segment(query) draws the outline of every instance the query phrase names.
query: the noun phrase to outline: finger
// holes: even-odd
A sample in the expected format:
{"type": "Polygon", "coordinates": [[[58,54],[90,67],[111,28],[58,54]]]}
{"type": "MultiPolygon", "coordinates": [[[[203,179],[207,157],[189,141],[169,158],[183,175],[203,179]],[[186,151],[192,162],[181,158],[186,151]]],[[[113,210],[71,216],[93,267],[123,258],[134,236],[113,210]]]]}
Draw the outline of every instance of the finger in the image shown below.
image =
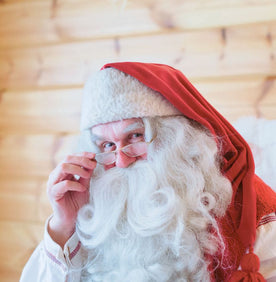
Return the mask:
{"type": "Polygon", "coordinates": [[[78,165],[83,167],[87,169],[93,169],[95,168],[97,164],[95,160],[94,161],[95,154],[92,153],[88,154],[87,152],[87,155],[79,154],[81,155],[71,155],[67,156],[64,162],[67,163],[78,165]]]}
{"type": "Polygon", "coordinates": [[[49,191],[50,198],[56,200],[56,201],[62,198],[65,194],[66,193],[70,191],[81,192],[83,192],[87,190],[87,187],[84,186],[78,182],[69,180],[65,180],[63,181],[58,183],[52,187],[51,191],[49,191]]]}
{"type": "Polygon", "coordinates": [[[95,153],[91,152],[79,152],[81,153],[77,153],[73,154],[73,155],[85,157],[89,159],[93,159],[95,157],[95,153]]]}
{"type": "Polygon", "coordinates": [[[62,169],[61,164],[60,164],[50,173],[47,184],[48,189],[59,182],[63,181],[64,180],[71,180],[74,176],[71,174],[69,175],[63,172],[62,169]]]}
{"type": "Polygon", "coordinates": [[[80,177],[79,182],[79,183],[88,188],[90,185],[90,180],[92,176],[92,172],[93,173],[92,171],[91,176],[90,178],[84,178],[80,177]]]}
{"type": "Polygon", "coordinates": [[[74,177],[76,175],[83,178],[88,178],[90,179],[92,174],[91,171],[92,170],[87,170],[84,168],[80,166],[66,163],[61,163],[61,164],[57,166],[55,170],[50,174],[48,182],[48,186],[52,186],[62,181],[67,180],[72,180],[74,177]]]}
{"type": "Polygon", "coordinates": [[[96,166],[96,161],[92,161],[91,159],[93,159],[95,155],[94,153],[88,152],[84,152],[76,154],[67,156],[64,162],[59,164],[51,173],[48,180],[48,186],[50,186],[54,185],[59,182],[65,180],[70,180],[76,175],[82,176],[78,174],[78,172],[71,170],[68,171],[64,170],[63,164],[72,162],[74,164],[87,169],[88,171],[92,169],[93,171],[96,166]]]}
{"type": "Polygon", "coordinates": [[[62,163],[61,166],[61,175],[76,175],[83,178],[90,178],[91,176],[91,170],[88,170],[83,167],[69,163],[62,163]]]}

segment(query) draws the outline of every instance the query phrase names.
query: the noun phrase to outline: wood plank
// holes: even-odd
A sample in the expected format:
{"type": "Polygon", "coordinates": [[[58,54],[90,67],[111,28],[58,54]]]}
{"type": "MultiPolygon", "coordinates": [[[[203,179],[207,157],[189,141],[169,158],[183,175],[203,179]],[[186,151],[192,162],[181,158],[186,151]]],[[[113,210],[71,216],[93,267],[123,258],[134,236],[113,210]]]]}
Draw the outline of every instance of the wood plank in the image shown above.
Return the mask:
{"type": "Polygon", "coordinates": [[[203,95],[218,111],[232,123],[244,116],[254,116],[269,119],[276,119],[276,90],[275,78],[260,80],[252,80],[243,80],[239,79],[233,80],[212,81],[200,82],[195,81],[194,84],[203,95]]]}
{"type": "Polygon", "coordinates": [[[276,105],[276,77],[269,79],[245,79],[239,78],[233,79],[211,80],[192,80],[192,82],[199,91],[211,104],[222,105],[232,107],[240,106],[243,107],[251,107],[259,103],[264,106],[272,105],[276,105]]]}
{"type": "Polygon", "coordinates": [[[50,215],[52,211],[47,195],[46,191],[47,183],[47,178],[35,177],[19,177],[15,174],[12,178],[10,177],[1,177],[0,182],[0,204],[1,210],[0,217],[0,221],[11,221],[30,222],[43,224],[50,215]]]}
{"type": "Polygon", "coordinates": [[[45,0],[41,1],[14,1],[2,2],[0,13],[0,38],[6,38],[0,43],[1,48],[19,47],[25,46],[50,44],[67,41],[89,39],[94,39],[158,33],[168,29],[187,30],[214,28],[220,28],[276,21],[276,4],[274,0],[256,1],[249,4],[245,1],[233,0],[229,3],[224,1],[211,0],[207,1],[180,1],[176,0],[170,1],[161,0],[127,1],[125,6],[123,1],[105,1],[99,0],[89,1],[85,0],[75,1],[60,0],[56,2],[45,0]]]}
{"type": "Polygon", "coordinates": [[[181,5],[177,5],[177,0],[172,1],[169,5],[168,1],[162,0],[162,4],[160,6],[160,2],[155,1],[157,10],[161,11],[159,14],[159,19],[164,27],[169,20],[170,22],[170,26],[188,29],[203,29],[217,27],[222,27],[265,22],[275,21],[276,5],[275,1],[261,1],[249,2],[236,0],[232,1],[183,1],[181,5]]]}
{"type": "Polygon", "coordinates": [[[223,105],[219,105],[215,108],[220,112],[225,112],[224,117],[231,123],[232,123],[238,120],[239,118],[247,116],[254,116],[267,119],[276,119],[275,109],[275,105],[271,106],[267,105],[268,106],[261,106],[258,110],[258,115],[253,107],[230,107],[223,105]]]}
{"type": "Polygon", "coordinates": [[[45,179],[49,174],[64,157],[74,151],[76,142],[76,136],[70,135],[17,135],[0,135],[0,177],[7,177],[14,178],[27,177],[37,179],[38,177],[45,179]]]}
{"type": "Polygon", "coordinates": [[[14,3],[10,5],[3,5],[0,14],[2,24],[0,28],[0,37],[7,39],[1,42],[1,48],[25,46],[36,44],[44,44],[83,39],[84,38],[103,38],[121,35],[129,35],[159,31],[160,27],[153,21],[148,12],[147,7],[142,7],[132,6],[126,11],[122,11],[121,6],[114,5],[109,1],[100,1],[102,0],[90,1],[85,0],[79,1],[58,1],[57,5],[53,5],[51,1],[43,1],[25,1],[14,3]],[[20,26],[14,23],[15,20],[20,22],[20,26]]]}
{"type": "Polygon", "coordinates": [[[3,88],[42,87],[56,87],[72,85],[82,85],[89,74],[98,69],[104,64],[111,61],[136,61],[165,63],[180,69],[191,78],[211,77],[246,76],[271,76],[276,75],[276,40],[276,24],[256,25],[239,28],[235,27],[227,29],[169,33],[147,37],[140,37],[124,38],[116,40],[111,39],[63,44],[50,46],[7,50],[0,51],[0,84],[3,88]]]}
{"type": "MultiPolygon", "coordinates": [[[[0,125],[2,134],[28,134],[42,134],[57,135],[57,138],[65,137],[69,145],[69,136],[79,134],[79,121],[81,104],[82,88],[64,89],[18,90],[9,90],[2,92],[2,97],[0,105],[0,125]]],[[[216,106],[225,106],[221,114],[228,115],[231,120],[235,120],[238,116],[243,114],[242,110],[237,111],[233,117],[227,111],[228,107],[246,108],[250,109],[248,113],[252,114],[257,113],[257,105],[263,108],[264,116],[268,118],[276,117],[272,110],[268,112],[268,107],[276,107],[276,86],[275,79],[272,78],[267,80],[257,77],[253,79],[234,78],[226,79],[191,79],[194,84],[207,99],[208,101],[216,106]]]]}
{"type": "Polygon", "coordinates": [[[0,125],[2,132],[27,133],[45,134],[48,133],[62,133],[64,132],[73,134],[79,132],[79,124],[81,104],[82,88],[70,88],[68,89],[35,90],[13,91],[2,91],[0,107],[0,125]]]}
{"type": "Polygon", "coordinates": [[[244,116],[251,116],[262,117],[268,119],[276,119],[276,90],[275,79],[261,80],[256,79],[256,80],[251,79],[245,80],[235,79],[237,80],[230,80],[198,82],[194,80],[194,85],[211,104],[227,119],[232,123],[244,116]]]}
{"type": "Polygon", "coordinates": [[[43,236],[44,224],[36,224],[30,223],[0,221],[0,244],[1,248],[0,257],[0,281],[19,281],[20,276],[23,268],[32,253],[39,242],[42,240],[43,236]]]}

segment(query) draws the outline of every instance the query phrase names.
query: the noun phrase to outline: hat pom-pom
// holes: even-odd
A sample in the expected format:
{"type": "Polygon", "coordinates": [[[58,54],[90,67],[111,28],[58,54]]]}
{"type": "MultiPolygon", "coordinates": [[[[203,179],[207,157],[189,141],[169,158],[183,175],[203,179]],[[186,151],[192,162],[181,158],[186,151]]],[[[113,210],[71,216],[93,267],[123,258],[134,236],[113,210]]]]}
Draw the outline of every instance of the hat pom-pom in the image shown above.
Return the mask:
{"type": "Polygon", "coordinates": [[[250,250],[248,254],[246,254],[242,257],[240,265],[241,265],[241,270],[238,270],[231,274],[229,281],[230,282],[239,282],[237,281],[250,282],[256,281],[264,282],[266,281],[262,275],[258,271],[260,266],[260,262],[258,257],[257,255],[253,253],[253,249],[251,247],[250,250]]]}

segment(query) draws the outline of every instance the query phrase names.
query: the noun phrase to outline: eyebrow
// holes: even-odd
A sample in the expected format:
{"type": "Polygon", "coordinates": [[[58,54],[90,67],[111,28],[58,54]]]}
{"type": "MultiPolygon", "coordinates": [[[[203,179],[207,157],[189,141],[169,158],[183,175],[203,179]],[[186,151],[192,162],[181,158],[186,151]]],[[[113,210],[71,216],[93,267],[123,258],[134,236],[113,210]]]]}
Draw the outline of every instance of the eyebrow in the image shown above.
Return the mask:
{"type": "Polygon", "coordinates": [[[126,127],[123,131],[123,133],[127,133],[134,130],[144,128],[144,126],[143,122],[140,121],[138,122],[133,123],[126,127]]]}

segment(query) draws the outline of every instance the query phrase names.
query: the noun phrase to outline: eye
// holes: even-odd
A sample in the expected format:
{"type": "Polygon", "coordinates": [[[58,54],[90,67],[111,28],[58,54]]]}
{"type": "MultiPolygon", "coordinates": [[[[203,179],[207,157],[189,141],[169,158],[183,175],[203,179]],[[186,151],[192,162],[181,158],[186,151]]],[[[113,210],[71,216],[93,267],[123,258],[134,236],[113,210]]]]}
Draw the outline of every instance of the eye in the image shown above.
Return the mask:
{"type": "Polygon", "coordinates": [[[135,142],[145,141],[144,140],[144,135],[143,133],[135,132],[136,133],[132,133],[129,137],[130,141],[135,142]]]}
{"type": "Polygon", "coordinates": [[[116,145],[112,142],[105,142],[100,146],[102,147],[104,151],[112,151],[116,149],[116,145]]]}

